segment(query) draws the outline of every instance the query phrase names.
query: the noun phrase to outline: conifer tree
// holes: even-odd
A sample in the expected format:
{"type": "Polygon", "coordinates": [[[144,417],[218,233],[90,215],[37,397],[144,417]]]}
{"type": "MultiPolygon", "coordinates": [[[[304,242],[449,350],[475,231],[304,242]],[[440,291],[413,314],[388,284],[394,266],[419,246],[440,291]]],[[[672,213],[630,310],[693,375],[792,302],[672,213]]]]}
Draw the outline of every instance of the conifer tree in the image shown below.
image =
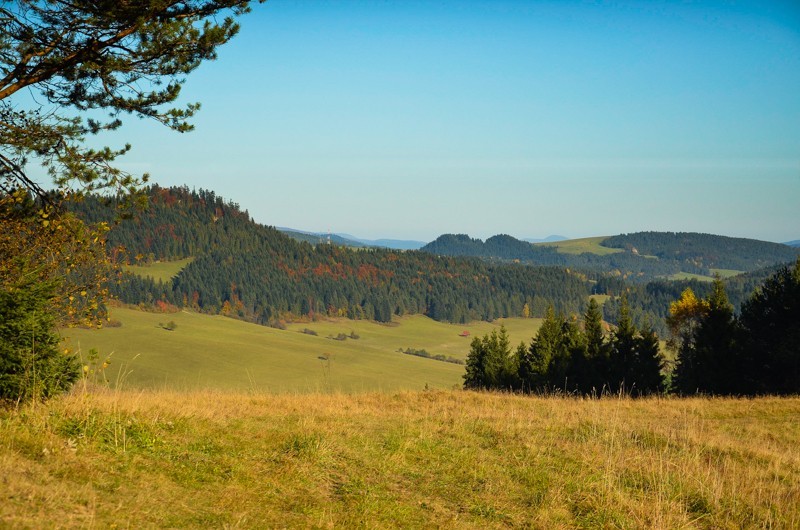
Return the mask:
{"type": "Polygon", "coordinates": [[[609,358],[608,344],[604,336],[601,310],[594,298],[590,298],[584,318],[584,330],[586,337],[586,353],[588,370],[585,390],[589,393],[601,393],[608,380],[609,358]]]}
{"type": "Polygon", "coordinates": [[[743,359],[741,366],[744,373],[738,374],[746,385],[744,392],[750,394],[772,393],[770,394],[789,394],[800,393],[800,257],[793,267],[785,267],[769,278],[764,283],[743,306],[741,316],[743,359]]]}
{"type": "Polygon", "coordinates": [[[513,389],[516,370],[511,354],[511,349],[507,331],[502,325],[499,332],[495,330],[481,338],[474,338],[466,361],[466,372],[464,376],[464,387],[469,389],[504,390],[513,389]]]}

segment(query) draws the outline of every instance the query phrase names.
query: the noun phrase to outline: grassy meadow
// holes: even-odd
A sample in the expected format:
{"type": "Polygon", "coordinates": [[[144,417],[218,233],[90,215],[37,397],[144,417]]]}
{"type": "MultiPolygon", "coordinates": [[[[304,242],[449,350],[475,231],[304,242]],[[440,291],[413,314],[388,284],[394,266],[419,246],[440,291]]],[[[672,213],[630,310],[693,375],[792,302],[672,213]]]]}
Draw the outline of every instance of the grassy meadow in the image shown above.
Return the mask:
{"type": "Polygon", "coordinates": [[[159,261],[144,265],[127,265],[123,266],[124,270],[142,277],[149,277],[156,281],[168,282],[173,278],[185,267],[194,260],[193,256],[182,260],[168,261],[159,261]]]}
{"type": "Polygon", "coordinates": [[[0,412],[0,526],[14,528],[512,528],[799,528],[800,521],[800,398],[589,400],[553,397],[528,397],[458,391],[298,394],[102,390],[78,386],[72,394],[41,405],[0,412]]]}
{"type": "Polygon", "coordinates": [[[461,385],[465,366],[398,353],[398,349],[424,349],[431,354],[466,359],[471,339],[459,336],[465,329],[473,336],[480,336],[505,324],[514,343],[529,342],[541,323],[539,319],[510,319],[461,325],[440,323],[423,316],[403,317],[388,325],[365,321],[336,320],[291,324],[284,331],[227,318],[187,312],[169,313],[152,313],[114,307],[111,316],[123,325],[96,330],[68,329],[61,330],[72,350],[79,351],[87,364],[90,350],[95,348],[100,356],[97,365],[110,356],[111,364],[100,376],[108,379],[113,385],[131,389],[147,388],[179,390],[208,389],[284,392],[341,392],[419,390],[426,387],[443,389],[461,385]],[[360,338],[341,341],[328,338],[354,333],[360,338]],[[176,325],[174,330],[165,329],[171,321],[176,325]],[[317,335],[303,333],[305,329],[313,330],[317,335]]]}
{"type": "Polygon", "coordinates": [[[605,255],[623,252],[623,249],[604,247],[600,243],[609,237],[607,236],[602,236],[598,237],[594,237],[574,239],[555,242],[550,242],[534,243],[538,245],[556,247],[557,252],[565,254],[576,254],[589,253],[601,255],[605,255]]]}

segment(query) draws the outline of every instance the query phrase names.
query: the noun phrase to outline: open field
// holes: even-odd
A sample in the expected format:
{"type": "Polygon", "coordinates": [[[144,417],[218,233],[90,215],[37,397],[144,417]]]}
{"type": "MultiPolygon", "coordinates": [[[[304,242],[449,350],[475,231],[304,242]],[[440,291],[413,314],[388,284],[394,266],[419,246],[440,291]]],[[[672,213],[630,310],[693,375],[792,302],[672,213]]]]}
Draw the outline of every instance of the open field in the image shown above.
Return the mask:
{"type": "Polygon", "coordinates": [[[744,273],[746,271],[727,269],[716,269],[712,268],[710,271],[712,275],[717,274],[722,278],[727,278],[739,275],[744,273]]]}
{"type": "Polygon", "coordinates": [[[800,519],[800,398],[592,400],[527,397],[457,391],[345,394],[293,394],[82,391],[80,386],[73,394],[39,406],[0,413],[0,527],[133,528],[559,528],[799,528],[800,519]]]}
{"type": "Polygon", "coordinates": [[[665,277],[666,279],[671,280],[690,280],[694,279],[703,282],[711,282],[715,279],[711,276],[709,276],[692,273],[684,272],[679,272],[665,277]]]}
{"type": "Polygon", "coordinates": [[[172,261],[160,261],[145,265],[128,265],[122,266],[125,270],[141,277],[149,277],[156,281],[169,282],[175,276],[185,267],[195,259],[191,257],[180,260],[172,261]]]}
{"type": "Polygon", "coordinates": [[[606,255],[616,253],[623,252],[623,249],[609,248],[601,246],[600,243],[609,236],[601,236],[595,237],[575,239],[555,242],[537,243],[534,245],[551,246],[556,247],[559,253],[572,254],[591,253],[601,255],[606,255]]]}
{"type": "Polygon", "coordinates": [[[463,366],[398,353],[399,348],[425,349],[432,355],[440,354],[461,359],[466,359],[471,338],[459,337],[463,329],[480,336],[505,322],[514,345],[521,341],[529,342],[541,323],[538,319],[508,319],[494,323],[483,322],[466,325],[455,325],[436,322],[424,316],[402,317],[389,326],[366,321],[335,320],[290,325],[287,330],[269,328],[224,317],[185,312],[173,313],[148,313],[126,308],[112,308],[112,317],[123,326],[98,330],[66,329],[61,333],[69,339],[69,344],[86,359],[91,348],[97,349],[102,359],[111,354],[112,365],[104,371],[113,385],[120,379],[124,388],[205,389],[312,392],[317,391],[353,391],[437,388],[449,388],[462,385],[463,366]],[[342,333],[349,335],[354,330],[360,339],[340,341],[327,338],[342,333]],[[305,327],[317,331],[317,336],[301,333],[305,327]],[[171,320],[176,326],[173,332],[164,328],[171,320]]]}

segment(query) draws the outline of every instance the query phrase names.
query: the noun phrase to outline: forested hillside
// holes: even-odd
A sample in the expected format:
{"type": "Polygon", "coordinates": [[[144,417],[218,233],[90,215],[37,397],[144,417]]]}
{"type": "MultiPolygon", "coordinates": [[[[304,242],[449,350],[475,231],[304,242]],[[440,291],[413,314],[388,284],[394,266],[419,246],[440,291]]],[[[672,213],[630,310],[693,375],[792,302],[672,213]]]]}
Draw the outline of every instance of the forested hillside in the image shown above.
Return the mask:
{"type": "Polygon", "coordinates": [[[680,263],[673,260],[655,260],[629,252],[623,252],[601,255],[587,252],[579,254],[560,253],[555,246],[536,245],[520,240],[508,235],[498,235],[488,238],[485,242],[462,234],[444,234],[420,250],[442,256],[470,256],[499,261],[518,261],[533,265],[544,265],[577,268],[589,273],[594,272],[610,273],[635,281],[644,281],[660,276],[667,276],[681,272],[688,272],[696,274],[708,274],[708,269],[698,266],[680,263]]]}
{"type": "MultiPolygon", "coordinates": [[[[122,301],[156,308],[185,307],[208,313],[223,314],[262,324],[279,325],[281,321],[327,315],[388,322],[393,315],[424,314],[441,321],[464,322],[510,316],[544,316],[549,305],[563,314],[583,312],[587,294],[610,295],[603,308],[604,320],[618,322],[620,297],[625,292],[635,325],[654,328],[663,337],[667,332],[665,321],[670,305],[687,286],[703,297],[711,286],[696,280],[668,280],[655,277],[690,270],[708,274],[708,266],[745,266],[781,258],[790,247],[716,236],[698,237],[677,260],[670,257],[675,251],[646,246],[659,237],[642,237],[642,247],[608,255],[559,253],[555,247],[533,245],[506,235],[491,236],[486,242],[463,235],[444,235],[420,251],[397,251],[386,249],[357,249],[298,241],[273,228],[257,224],[235,203],[226,201],[211,191],[153,186],[147,189],[149,208],[131,220],[118,222],[108,234],[108,248],[117,261],[134,264],[195,258],[167,284],[129,274],[111,288],[122,301]],[[707,241],[709,250],[696,260],[685,257],[702,255],[700,241],[707,241]],[[769,251],[759,259],[755,249],[763,247],[769,251]],[[738,255],[722,257],[725,247],[738,255]]],[[[729,296],[736,309],[777,266],[726,279],[729,296]]],[[[92,222],[114,220],[115,207],[94,196],[76,206],[81,216],[92,222]]],[[[617,245],[638,240],[629,235],[606,239],[617,245]]]]}
{"type": "MultiPolygon", "coordinates": [[[[380,249],[353,250],[333,245],[313,245],[293,240],[277,230],[254,223],[235,203],[227,202],[210,191],[152,186],[147,189],[150,207],[135,219],[118,223],[108,234],[108,247],[118,260],[141,262],[195,257],[169,284],[127,274],[113,289],[122,302],[167,307],[189,307],[202,312],[219,313],[265,324],[279,324],[283,319],[331,315],[389,321],[393,315],[423,313],[437,320],[460,322],[526,314],[542,316],[551,303],[558,312],[581,312],[590,289],[585,277],[560,268],[488,263],[475,258],[438,257],[426,252],[404,252],[380,249]]],[[[80,215],[91,221],[110,220],[114,215],[114,207],[93,196],[78,206],[80,215]]]]}
{"type": "Polygon", "coordinates": [[[682,264],[684,272],[689,272],[689,267],[698,267],[702,269],[730,269],[742,271],[751,271],[771,265],[790,262],[797,258],[799,251],[783,244],[756,240],[699,233],[649,232],[629,233],[606,238],[601,244],[606,247],[623,249],[630,252],[656,257],[662,261],[673,261],[682,264]]]}
{"type": "Polygon", "coordinates": [[[540,265],[553,265],[581,269],[585,271],[610,273],[632,281],[644,282],[681,273],[688,273],[709,276],[713,274],[713,269],[726,269],[738,271],[753,271],[769,266],[791,262],[798,256],[799,251],[782,244],[746,239],[694,233],[644,232],[610,237],[602,241],[601,246],[623,250],[620,252],[603,255],[588,252],[577,254],[558,252],[557,247],[530,244],[507,235],[499,235],[488,238],[485,242],[465,235],[444,234],[421,249],[437,255],[479,257],[484,259],[506,261],[518,260],[525,263],[540,265]]]}

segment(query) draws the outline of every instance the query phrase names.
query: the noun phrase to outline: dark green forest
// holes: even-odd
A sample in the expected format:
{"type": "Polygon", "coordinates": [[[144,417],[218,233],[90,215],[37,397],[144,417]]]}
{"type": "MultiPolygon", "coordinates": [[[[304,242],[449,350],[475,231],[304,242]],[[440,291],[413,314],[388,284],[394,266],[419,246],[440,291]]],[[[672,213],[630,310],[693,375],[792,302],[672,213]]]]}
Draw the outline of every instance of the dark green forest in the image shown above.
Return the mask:
{"type": "MultiPolygon", "coordinates": [[[[202,312],[219,313],[262,324],[279,325],[282,320],[328,315],[388,322],[393,315],[424,314],[441,321],[464,322],[522,315],[526,303],[531,316],[543,316],[550,305],[565,313],[580,312],[591,286],[585,278],[562,268],[490,263],[474,258],[439,257],[425,252],[372,249],[354,250],[334,245],[315,245],[297,241],[272,228],[257,224],[233,202],[227,202],[210,191],[152,186],[146,190],[150,207],[134,219],[120,222],[107,234],[109,250],[119,262],[139,263],[195,257],[169,285],[127,274],[111,289],[122,302],[152,307],[165,306],[188,307],[202,312]]],[[[90,222],[113,220],[116,205],[98,197],[90,197],[76,207],[80,216],[90,222]]]]}
{"type": "Polygon", "coordinates": [[[642,255],[655,256],[660,261],[669,261],[681,265],[684,272],[694,272],[690,268],[696,267],[702,270],[719,269],[728,269],[740,271],[752,271],[777,264],[790,262],[797,258],[798,250],[782,244],[749,239],[728,237],[701,233],[647,232],[640,232],[613,236],[605,239],[600,245],[607,247],[622,249],[642,255]]]}

